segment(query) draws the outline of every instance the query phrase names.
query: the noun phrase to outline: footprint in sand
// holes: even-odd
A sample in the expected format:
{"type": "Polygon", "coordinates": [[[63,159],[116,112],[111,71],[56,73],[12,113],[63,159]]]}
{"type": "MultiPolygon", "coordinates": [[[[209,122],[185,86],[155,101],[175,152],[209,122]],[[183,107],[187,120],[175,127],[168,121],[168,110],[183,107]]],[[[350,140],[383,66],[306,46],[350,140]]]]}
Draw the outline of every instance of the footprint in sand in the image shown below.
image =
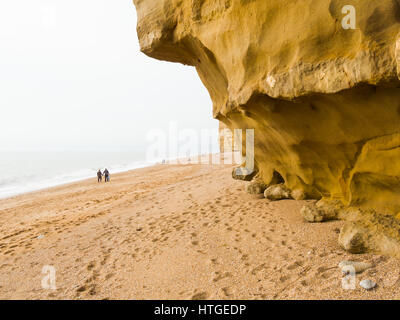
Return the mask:
{"type": "Polygon", "coordinates": [[[213,280],[213,282],[217,282],[223,279],[232,277],[232,274],[228,272],[222,273],[218,271],[214,273],[216,274],[216,276],[213,280]]]}
{"type": "Polygon", "coordinates": [[[228,287],[225,287],[221,289],[223,293],[226,297],[229,297],[233,295],[233,293],[232,289],[228,287]]]}
{"type": "Polygon", "coordinates": [[[248,260],[249,256],[247,254],[243,254],[241,258],[242,261],[244,261],[248,260]]]}
{"type": "Polygon", "coordinates": [[[303,264],[303,262],[301,261],[297,261],[293,263],[286,268],[289,270],[293,270],[297,268],[302,266],[303,264]]]}
{"type": "Polygon", "coordinates": [[[213,265],[217,265],[218,263],[218,258],[213,258],[207,261],[209,262],[206,263],[213,265]]]}
{"type": "Polygon", "coordinates": [[[290,275],[284,275],[283,277],[282,275],[279,279],[279,281],[283,283],[287,281],[291,278],[290,275]]]}
{"type": "Polygon", "coordinates": [[[191,299],[192,300],[206,300],[208,297],[208,293],[206,292],[200,292],[202,293],[198,293],[192,296],[191,299]]]}
{"type": "Polygon", "coordinates": [[[87,266],[87,270],[89,270],[89,271],[93,269],[95,266],[95,262],[94,261],[90,262],[87,266]]]}
{"type": "Polygon", "coordinates": [[[79,293],[85,292],[87,289],[86,285],[82,285],[84,286],[79,286],[81,287],[77,288],[76,292],[79,293]]]}
{"type": "Polygon", "coordinates": [[[300,283],[301,285],[305,287],[309,286],[309,284],[307,280],[302,280],[300,283]]]}
{"type": "Polygon", "coordinates": [[[115,275],[114,273],[110,273],[105,276],[105,280],[109,280],[111,278],[115,275]]]}

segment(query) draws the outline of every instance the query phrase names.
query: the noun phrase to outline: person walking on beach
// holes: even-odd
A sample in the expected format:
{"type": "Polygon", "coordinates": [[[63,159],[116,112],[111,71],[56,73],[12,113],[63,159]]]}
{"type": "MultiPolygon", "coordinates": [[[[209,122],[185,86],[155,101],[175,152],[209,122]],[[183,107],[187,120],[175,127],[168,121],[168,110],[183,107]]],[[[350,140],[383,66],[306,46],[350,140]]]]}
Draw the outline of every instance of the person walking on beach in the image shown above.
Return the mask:
{"type": "Polygon", "coordinates": [[[106,183],[110,181],[110,175],[108,169],[106,168],[103,173],[105,178],[105,181],[106,183]]]}
{"type": "Polygon", "coordinates": [[[102,182],[102,173],[100,169],[99,169],[97,173],[98,181],[98,182],[102,182]]]}

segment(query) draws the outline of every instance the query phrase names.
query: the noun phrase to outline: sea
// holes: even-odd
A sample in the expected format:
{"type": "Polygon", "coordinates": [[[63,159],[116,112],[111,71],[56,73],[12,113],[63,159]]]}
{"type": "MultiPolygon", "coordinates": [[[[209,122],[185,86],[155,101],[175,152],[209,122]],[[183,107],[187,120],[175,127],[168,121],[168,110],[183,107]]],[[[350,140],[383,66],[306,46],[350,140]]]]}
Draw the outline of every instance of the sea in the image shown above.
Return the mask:
{"type": "Polygon", "coordinates": [[[5,198],[10,197],[24,193],[38,190],[91,178],[96,179],[96,174],[99,169],[103,170],[106,168],[110,171],[111,179],[113,174],[149,166],[155,164],[146,161],[143,153],[132,151],[0,151],[0,198],[5,198]]]}

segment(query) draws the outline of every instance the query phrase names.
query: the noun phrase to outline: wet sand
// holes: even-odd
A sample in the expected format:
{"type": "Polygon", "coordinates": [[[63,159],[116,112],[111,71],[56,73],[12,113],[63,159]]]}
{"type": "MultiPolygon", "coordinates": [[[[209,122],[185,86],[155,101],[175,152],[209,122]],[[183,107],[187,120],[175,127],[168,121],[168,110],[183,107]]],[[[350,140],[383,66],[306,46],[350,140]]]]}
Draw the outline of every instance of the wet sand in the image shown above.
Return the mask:
{"type": "Polygon", "coordinates": [[[394,258],[372,255],[354,255],[344,252],[337,243],[338,231],[342,225],[340,221],[317,224],[309,224],[303,221],[299,211],[305,202],[290,200],[271,202],[259,196],[249,195],[244,191],[246,182],[234,181],[231,176],[232,165],[158,165],[112,176],[111,184],[98,184],[96,178],[23,195],[0,201],[0,298],[5,299],[393,299],[400,298],[400,262],[394,258]],[[343,290],[342,285],[342,274],[337,265],[342,260],[370,261],[376,266],[357,276],[356,290],[343,290]],[[46,265],[54,267],[56,272],[56,290],[42,288],[43,269],[46,265]],[[379,284],[373,291],[365,291],[357,283],[364,279],[373,279],[379,284]]]}

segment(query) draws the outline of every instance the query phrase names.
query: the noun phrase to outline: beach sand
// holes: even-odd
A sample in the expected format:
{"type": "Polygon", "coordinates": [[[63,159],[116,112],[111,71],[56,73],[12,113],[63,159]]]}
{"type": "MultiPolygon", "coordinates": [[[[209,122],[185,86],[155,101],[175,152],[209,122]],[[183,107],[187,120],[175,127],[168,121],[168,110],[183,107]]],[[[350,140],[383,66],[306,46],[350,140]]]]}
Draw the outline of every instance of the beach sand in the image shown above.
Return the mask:
{"type": "Polygon", "coordinates": [[[5,299],[389,299],[400,298],[400,265],[397,259],[375,255],[351,255],[342,250],[337,243],[338,231],[342,225],[340,221],[317,224],[310,224],[303,221],[299,211],[306,201],[288,201],[271,202],[259,196],[250,195],[245,192],[245,182],[236,181],[231,178],[232,165],[157,165],[112,176],[111,184],[98,184],[96,178],[23,195],[0,201],[0,298],[5,299]],[[343,290],[342,285],[342,274],[337,265],[342,260],[368,261],[374,263],[374,267],[357,276],[356,290],[343,290]],[[46,265],[54,267],[56,272],[56,290],[42,288],[43,269],[46,265]],[[371,291],[364,290],[358,284],[363,278],[377,281],[378,287],[371,291]]]}

